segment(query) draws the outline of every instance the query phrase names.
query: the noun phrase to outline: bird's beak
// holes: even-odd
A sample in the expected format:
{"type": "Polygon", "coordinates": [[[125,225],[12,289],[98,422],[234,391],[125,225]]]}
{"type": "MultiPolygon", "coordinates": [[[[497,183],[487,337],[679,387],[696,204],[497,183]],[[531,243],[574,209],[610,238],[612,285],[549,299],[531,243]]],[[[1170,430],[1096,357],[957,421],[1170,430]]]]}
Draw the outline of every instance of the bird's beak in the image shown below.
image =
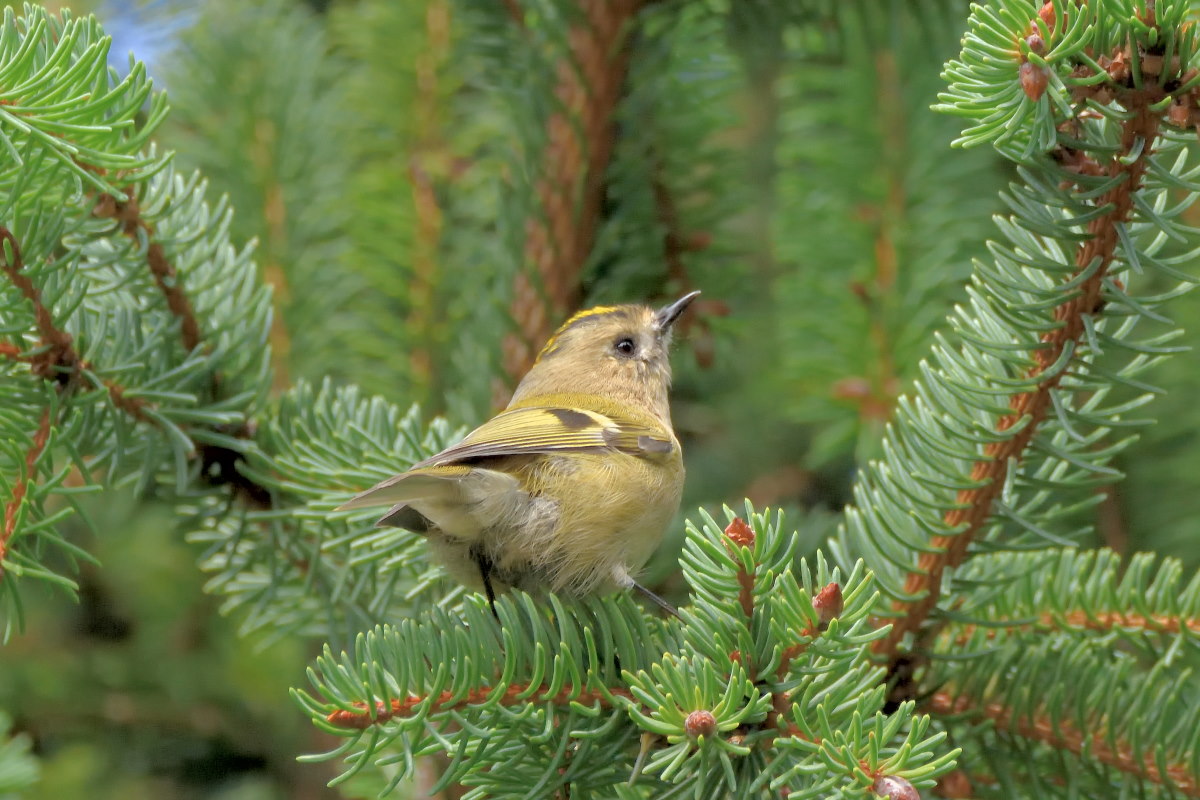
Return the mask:
{"type": "Polygon", "coordinates": [[[655,313],[654,322],[655,329],[660,333],[667,331],[696,297],[700,295],[701,291],[694,291],[663,307],[655,313]]]}

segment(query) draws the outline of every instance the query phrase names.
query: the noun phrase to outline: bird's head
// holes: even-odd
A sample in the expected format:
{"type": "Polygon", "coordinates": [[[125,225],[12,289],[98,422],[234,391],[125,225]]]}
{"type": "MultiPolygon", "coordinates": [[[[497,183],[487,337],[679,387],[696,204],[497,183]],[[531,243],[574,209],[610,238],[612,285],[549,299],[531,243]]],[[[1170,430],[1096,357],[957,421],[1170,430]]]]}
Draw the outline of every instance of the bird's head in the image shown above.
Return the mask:
{"type": "Polygon", "coordinates": [[[604,399],[641,408],[669,421],[667,394],[672,379],[668,356],[673,324],[700,292],[694,291],[657,310],[640,304],[600,306],[579,312],[567,320],[546,343],[533,366],[519,385],[512,400],[513,405],[543,395],[573,394],[595,395],[604,399]]]}

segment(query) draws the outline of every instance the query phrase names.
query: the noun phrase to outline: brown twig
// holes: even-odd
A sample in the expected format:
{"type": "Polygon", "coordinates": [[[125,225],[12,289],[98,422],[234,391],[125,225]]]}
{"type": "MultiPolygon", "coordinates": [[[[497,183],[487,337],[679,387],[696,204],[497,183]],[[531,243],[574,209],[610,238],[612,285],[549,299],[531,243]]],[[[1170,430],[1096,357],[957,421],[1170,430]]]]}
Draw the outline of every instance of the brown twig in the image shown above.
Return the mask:
{"type": "MultiPolygon", "coordinates": [[[[1027,619],[1011,621],[1011,625],[1005,625],[1006,619],[990,619],[984,634],[988,640],[995,639],[1001,631],[1016,631],[1089,630],[1106,632],[1118,629],[1133,629],[1169,635],[1176,635],[1185,630],[1200,636],[1200,618],[1187,618],[1171,616],[1150,616],[1118,610],[1106,611],[1073,610],[1064,613],[1044,611],[1033,623],[1027,619]]],[[[963,625],[952,638],[957,646],[966,646],[975,635],[978,625],[963,625]]]]}
{"type": "MultiPolygon", "coordinates": [[[[355,703],[356,710],[338,710],[327,715],[326,721],[339,728],[363,730],[373,725],[385,723],[392,718],[409,714],[418,705],[429,703],[429,714],[457,711],[489,701],[496,689],[482,688],[469,691],[461,697],[455,692],[445,691],[430,703],[429,697],[411,696],[403,700],[394,698],[387,706],[381,702],[377,703],[373,714],[365,704],[355,703]]],[[[544,686],[530,694],[528,685],[512,684],[503,693],[498,704],[506,706],[534,703],[550,703],[556,705],[575,703],[588,704],[598,702],[606,704],[606,696],[599,691],[585,690],[577,693],[565,688],[552,695],[547,694],[549,688],[544,686]]],[[[609,694],[633,700],[633,694],[627,690],[617,688],[609,690],[609,694]]]]}
{"type": "Polygon", "coordinates": [[[942,715],[958,715],[967,714],[992,720],[997,730],[1006,732],[1070,752],[1079,757],[1090,759],[1157,784],[1169,787],[1185,796],[1200,797],[1200,777],[1193,774],[1186,764],[1162,763],[1154,752],[1136,753],[1132,743],[1099,729],[1089,735],[1079,730],[1069,717],[1045,714],[1019,716],[1014,710],[1000,702],[980,703],[964,695],[955,696],[947,691],[938,691],[930,697],[925,710],[942,715]]]}
{"type": "MultiPolygon", "coordinates": [[[[134,187],[127,187],[125,201],[119,201],[109,193],[102,195],[92,210],[96,217],[117,220],[123,233],[136,242],[140,233],[144,233],[147,240],[146,260],[152,275],[170,310],[180,321],[180,333],[185,350],[191,352],[202,345],[201,328],[190,300],[174,266],[167,257],[163,244],[153,240],[154,227],[142,217],[134,187]]],[[[202,462],[200,473],[211,485],[228,484],[240,496],[256,507],[265,508],[270,506],[270,492],[242,475],[235,466],[242,460],[242,454],[227,447],[205,443],[195,444],[196,455],[202,462]]],[[[143,423],[150,421],[144,412],[146,405],[143,400],[127,397],[122,387],[105,378],[104,383],[115,405],[143,423]]],[[[236,426],[222,428],[219,432],[239,438],[251,438],[254,427],[248,423],[236,426]]],[[[221,375],[215,371],[211,376],[211,390],[214,397],[220,393],[221,375]]],[[[277,223],[274,233],[278,237],[282,223],[277,223]]]]}
{"type": "Polygon", "coordinates": [[[48,379],[60,379],[60,368],[63,373],[74,373],[82,362],[74,349],[72,336],[57,327],[49,310],[43,302],[41,291],[24,272],[24,265],[19,244],[15,237],[6,227],[0,226],[0,268],[32,306],[35,314],[35,323],[42,342],[47,347],[46,351],[31,360],[31,367],[35,374],[48,379]],[[3,254],[3,246],[6,242],[12,253],[11,261],[3,254]]]}
{"type": "Polygon", "coordinates": [[[29,485],[36,468],[36,463],[43,453],[50,434],[50,415],[49,408],[44,408],[38,426],[32,438],[32,442],[25,455],[23,472],[14,485],[11,498],[4,508],[4,526],[0,534],[0,577],[4,576],[3,564],[8,548],[8,543],[15,531],[18,512],[27,494],[29,485]]]}
{"type": "Polygon", "coordinates": [[[140,231],[145,232],[148,242],[146,256],[147,262],[156,284],[166,300],[169,309],[180,321],[182,338],[185,349],[190,352],[201,343],[200,328],[189,299],[184,291],[175,269],[166,256],[162,244],[152,240],[154,228],[142,218],[138,201],[133,187],[127,187],[126,192],[127,199],[122,202],[108,194],[103,194],[93,209],[93,214],[100,218],[114,218],[120,223],[122,232],[136,242],[140,231]]]}
{"type": "Polygon", "coordinates": [[[989,519],[993,503],[1005,482],[1010,464],[1019,461],[1051,408],[1051,392],[1058,386],[1066,370],[1048,371],[1059,360],[1067,346],[1080,340],[1084,332],[1084,317],[1096,313],[1101,303],[1102,282],[1119,246],[1117,227],[1128,219],[1132,210],[1134,194],[1141,185],[1161,122],[1160,116],[1149,109],[1156,96],[1149,90],[1125,90],[1121,101],[1130,112],[1121,129],[1121,156],[1141,150],[1128,164],[1116,157],[1107,165],[1106,174],[1125,178],[1096,201],[1097,207],[1112,205],[1112,210],[1091,220],[1088,225],[1089,238],[1077,248],[1075,262],[1079,274],[1098,259],[1101,266],[1064,302],[1053,310],[1058,327],[1042,335],[1040,346],[1032,353],[1035,364],[1026,376],[1037,383],[1036,388],[1010,396],[1010,413],[998,419],[994,430],[999,435],[1023,422],[1021,429],[1010,437],[985,446],[983,458],[974,464],[969,477],[978,487],[959,491],[952,509],[943,516],[944,525],[957,533],[931,537],[929,550],[922,552],[914,569],[907,576],[903,592],[918,599],[893,601],[890,619],[893,625],[889,635],[875,642],[875,653],[892,658],[904,634],[916,630],[926,619],[938,601],[944,569],[958,565],[964,560],[968,545],[989,519]]]}
{"type": "Polygon", "coordinates": [[[569,52],[556,64],[557,80],[554,94],[561,111],[554,112],[546,123],[547,142],[535,191],[539,208],[527,222],[524,258],[529,267],[516,275],[510,314],[517,328],[502,341],[502,367],[510,385],[496,389],[498,405],[531,366],[541,344],[549,338],[557,321],[578,304],[580,293],[579,278],[599,225],[604,173],[614,145],[613,114],[628,69],[629,55],[625,43],[632,18],[643,4],[642,0],[575,0],[580,19],[568,31],[569,52]]]}
{"type": "Polygon", "coordinates": [[[0,342],[0,355],[11,360],[28,363],[32,361],[31,357],[23,355],[21,348],[9,342],[0,342]]]}
{"type": "MultiPolygon", "coordinates": [[[[25,273],[19,243],[7,228],[0,226],[0,244],[7,242],[12,253],[12,261],[0,256],[0,269],[21,292],[33,307],[37,329],[45,350],[36,356],[24,357],[10,343],[5,349],[5,354],[15,359],[28,361],[34,374],[47,380],[53,380],[64,386],[74,379],[80,370],[92,368],[76,352],[71,335],[57,327],[51,313],[42,300],[42,292],[25,273]]],[[[144,400],[126,396],[124,387],[112,380],[102,378],[101,382],[107,390],[114,405],[142,422],[148,420],[142,411],[147,406],[144,400]]]]}

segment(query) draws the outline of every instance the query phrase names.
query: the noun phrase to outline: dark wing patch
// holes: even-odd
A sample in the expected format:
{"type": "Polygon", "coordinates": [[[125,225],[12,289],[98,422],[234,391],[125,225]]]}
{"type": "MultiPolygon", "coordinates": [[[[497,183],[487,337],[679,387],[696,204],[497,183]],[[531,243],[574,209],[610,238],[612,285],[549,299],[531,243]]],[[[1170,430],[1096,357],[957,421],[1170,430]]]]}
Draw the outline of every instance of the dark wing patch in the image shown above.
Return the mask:
{"type": "Polygon", "coordinates": [[[640,449],[648,453],[663,454],[670,454],[674,448],[672,442],[666,439],[645,435],[638,435],[638,445],[640,449]]]}
{"type": "Polygon", "coordinates": [[[596,425],[596,421],[589,415],[578,410],[566,408],[548,408],[547,412],[555,417],[561,422],[563,426],[569,430],[581,430],[593,425],[596,425]]]}

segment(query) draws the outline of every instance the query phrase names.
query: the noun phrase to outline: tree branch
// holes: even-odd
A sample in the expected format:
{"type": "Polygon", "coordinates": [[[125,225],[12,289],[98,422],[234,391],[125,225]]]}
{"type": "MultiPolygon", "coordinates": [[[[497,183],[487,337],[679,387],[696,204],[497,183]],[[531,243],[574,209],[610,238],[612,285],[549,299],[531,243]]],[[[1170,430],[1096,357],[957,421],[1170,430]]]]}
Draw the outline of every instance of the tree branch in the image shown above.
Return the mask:
{"type": "MultiPolygon", "coordinates": [[[[403,700],[394,699],[386,706],[380,701],[372,713],[365,705],[356,703],[357,711],[340,710],[327,714],[326,721],[335,726],[348,729],[365,729],[371,726],[384,723],[394,717],[406,715],[419,705],[428,702],[428,697],[411,696],[403,700]]],[[[546,694],[550,688],[544,685],[530,694],[528,685],[512,684],[505,689],[499,704],[509,706],[549,702],[556,705],[579,703],[587,704],[597,702],[604,704],[607,700],[606,695],[597,691],[587,690],[577,693],[564,689],[553,695],[546,694]]],[[[491,687],[468,691],[461,699],[454,700],[458,695],[447,690],[431,703],[429,714],[460,710],[489,701],[496,690],[491,687]]],[[[608,690],[609,695],[634,700],[632,693],[625,689],[615,688],[608,690]]]]}
{"type": "Polygon", "coordinates": [[[1096,207],[1112,206],[1112,210],[1091,220],[1087,227],[1089,237],[1076,249],[1076,277],[1099,258],[1100,266],[1067,300],[1053,310],[1059,326],[1041,337],[1041,345],[1032,353],[1035,363],[1026,376],[1039,382],[1035,389],[1010,396],[1010,413],[997,420],[994,433],[1000,435],[1024,421],[1024,426],[1014,435],[986,446],[983,458],[974,464],[969,479],[980,486],[958,492],[954,507],[943,516],[945,526],[960,532],[930,538],[930,552],[921,552],[916,567],[907,576],[903,590],[915,600],[894,600],[891,632],[872,646],[877,654],[893,657],[904,634],[917,630],[937,604],[945,568],[958,566],[965,558],[969,544],[990,518],[992,505],[1004,485],[1010,464],[1018,462],[1051,409],[1051,392],[1056,389],[1067,369],[1049,373],[1068,347],[1080,341],[1084,332],[1084,316],[1097,314],[1101,306],[1102,282],[1120,244],[1116,228],[1130,218],[1135,192],[1140,188],[1162,119],[1150,106],[1166,97],[1161,87],[1147,85],[1144,89],[1121,88],[1120,99],[1131,115],[1122,124],[1120,154],[1109,162],[1104,174],[1125,178],[1096,201],[1096,207]],[[1135,156],[1127,163],[1122,159],[1135,156]]]}
{"type": "Polygon", "coordinates": [[[969,715],[993,720],[997,731],[1005,732],[1070,752],[1082,758],[1089,758],[1119,770],[1163,786],[1190,797],[1200,797],[1200,777],[1192,773],[1187,764],[1162,763],[1155,752],[1135,752],[1134,744],[1111,732],[1098,729],[1089,735],[1083,732],[1066,716],[1053,717],[1049,714],[1029,715],[1023,719],[1012,709],[997,701],[980,705],[965,695],[955,696],[947,691],[939,691],[930,697],[926,710],[939,715],[969,715]]]}
{"type": "MultiPolygon", "coordinates": [[[[1051,611],[1043,612],[1034,622],[1028,619],[1008,620],[1001,618],[989,619],[985,635],[988,640],[995,639],[1001,631],[1061,631],[1066,630],[1081,631],[1088,630],[1106,632],[1116,629],[1133,629],[1172,636],[1186,630],[1195,635],[1200,635],[1200,618],[1157,615],[1149,616],[1117,610],[1104,611],[1075,610],[1064,612],[1051,611]]],[[[978,625],[964,625],[953,639],[957,645],[964,646],[974,637],[978,625]]]]}

